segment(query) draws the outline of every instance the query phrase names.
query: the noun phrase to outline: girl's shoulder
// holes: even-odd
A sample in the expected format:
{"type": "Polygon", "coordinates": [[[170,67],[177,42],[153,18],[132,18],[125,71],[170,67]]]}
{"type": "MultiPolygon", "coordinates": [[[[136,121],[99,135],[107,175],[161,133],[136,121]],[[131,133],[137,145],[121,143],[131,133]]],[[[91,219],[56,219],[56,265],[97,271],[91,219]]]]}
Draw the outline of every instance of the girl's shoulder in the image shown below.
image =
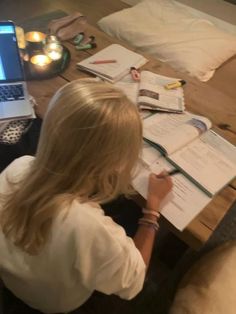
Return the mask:
{"type": "Polygon", "coordinates": [[[25,156],[20,157],[16,159],[9,165],[8,166],[1,174],[1,175],[5,173],[6,173],[10,174],[11,172],[17,174],[15,173],[20,173],[25,171],[29,167],[31,163],[35,158],[35,157],[29,155],[25,155],[25,156]]]}
{"type": "Polygon", "coordinates": [[[24,156],[23,156],[14,160],[10,165],[1,172],[0,177],[0,181],[1,185],[10,181],[13,182],[18,181],[25,173],[29,168],[31,163],[34,159],[34,158],[35,157],[26,155],[24,156]]]}

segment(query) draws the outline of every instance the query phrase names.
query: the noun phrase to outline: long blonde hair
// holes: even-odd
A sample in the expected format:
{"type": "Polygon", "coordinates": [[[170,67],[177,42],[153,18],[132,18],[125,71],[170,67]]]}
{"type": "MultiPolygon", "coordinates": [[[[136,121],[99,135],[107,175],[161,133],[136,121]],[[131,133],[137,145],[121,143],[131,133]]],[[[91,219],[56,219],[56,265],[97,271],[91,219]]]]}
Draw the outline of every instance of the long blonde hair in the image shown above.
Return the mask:
{"type": "Polygon", "coordinates": [[[37,153],[27,173],[21,181],[16,184],[10,182],[12,190],[11,194],[6,196],[1,217],[1,224],[5,236],[12,239],[16,245],[31,254],[36,254],[45,243],[49,235],[53,219],[63,205],[70,203],[75,199],[84,202],[94,201],[99,203],[103,203],[113,199],[120,194],[130,194],[132,171],[137,162],[141,146],[142,130],[139,114],[134,104],[119,90],[109,84],[84,79],[75,81],[66,85],[55,94],[51,102],[42,127],[37,153]]]}

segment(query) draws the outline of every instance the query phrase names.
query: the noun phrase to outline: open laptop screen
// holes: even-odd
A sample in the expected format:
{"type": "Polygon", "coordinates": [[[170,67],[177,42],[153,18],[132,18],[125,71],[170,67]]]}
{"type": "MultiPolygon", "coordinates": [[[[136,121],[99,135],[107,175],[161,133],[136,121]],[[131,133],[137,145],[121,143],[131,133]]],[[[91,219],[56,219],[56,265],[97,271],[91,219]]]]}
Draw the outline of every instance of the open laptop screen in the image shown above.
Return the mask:
{"type": "Polygon", "coordinates": [[[0,22],[0,83],[20,81],[24,80],[24,77],[20,58],[16,39],[15,28],[12,22],[0,22]]]}

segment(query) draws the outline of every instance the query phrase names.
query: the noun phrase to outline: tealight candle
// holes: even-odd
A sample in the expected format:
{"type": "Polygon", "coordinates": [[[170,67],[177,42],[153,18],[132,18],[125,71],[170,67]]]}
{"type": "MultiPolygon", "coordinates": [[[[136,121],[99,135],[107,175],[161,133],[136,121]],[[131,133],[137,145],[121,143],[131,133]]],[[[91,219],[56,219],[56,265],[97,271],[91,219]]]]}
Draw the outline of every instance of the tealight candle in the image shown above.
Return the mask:
{"type": "Polygon", "coordinates": [[[46,44],[48,43],[57,42],[55,43],[60,43],[60,41],[57,36],[53,35],[47,35],[46,39],[45,40],[46,44]]]}
{"type": "Polygon", "coordinates": [[[43,41],[45,40],[46,36],[47,35],[41,32],[35,31],[30,31],[32,32],[27,32],[25,35],[25,39],[27,43],[28,47],[29,48],[33,50],[37,49],[41,49],[43,45],[43,41]]]}
{"type": "Polygon", "coordinates": [[[41,32],[35,31],[30,31],[32,32],[27,32],[25,35],[25,40],[28,42],[41,42],[46,38],[46,34],[45,34],[41,32]]]}
{"type": "Polygon", "coordinates": [[[59,60],[62,56],[63,50],[63,46],[58,42],[54,42],[52,41],[45,45],[44,50],[45,54],[49,57],[54,61],[59,60]]]}
{"type": "Polygon", "coordinates": [[[44,55],[36,55],[32,57],[31,56],[30,62],[35,65],[42,68],[46,66],[52,62],[52,61],[48,56],[44,55]]]}

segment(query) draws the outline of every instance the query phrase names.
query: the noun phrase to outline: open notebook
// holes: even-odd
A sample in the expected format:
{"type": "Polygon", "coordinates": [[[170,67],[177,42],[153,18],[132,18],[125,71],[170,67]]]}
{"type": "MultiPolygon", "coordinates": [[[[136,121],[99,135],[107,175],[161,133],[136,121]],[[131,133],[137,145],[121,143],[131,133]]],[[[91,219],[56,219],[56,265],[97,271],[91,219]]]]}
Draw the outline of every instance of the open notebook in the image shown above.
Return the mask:
{"type": "Polygon", "coordinates": [[[78,69],[83,70],[87,72],[93,73],[93,74],[113,83],[119,80],[130,72],[130,68],[134,67],[138,68],[145,64],[148,60],[141,55],[130,50],[118,44],[112,44],[90,57],[78,63],[77,64],[78,69]],[[103,60],[117,60],[113,63],[107,63],[93,64],[93,62],[103,60]]]}

